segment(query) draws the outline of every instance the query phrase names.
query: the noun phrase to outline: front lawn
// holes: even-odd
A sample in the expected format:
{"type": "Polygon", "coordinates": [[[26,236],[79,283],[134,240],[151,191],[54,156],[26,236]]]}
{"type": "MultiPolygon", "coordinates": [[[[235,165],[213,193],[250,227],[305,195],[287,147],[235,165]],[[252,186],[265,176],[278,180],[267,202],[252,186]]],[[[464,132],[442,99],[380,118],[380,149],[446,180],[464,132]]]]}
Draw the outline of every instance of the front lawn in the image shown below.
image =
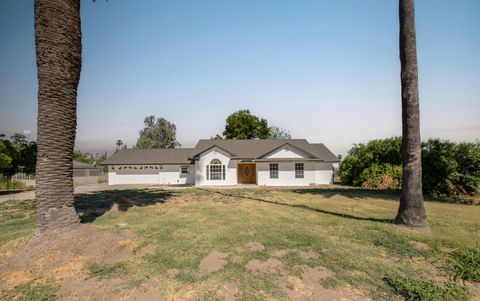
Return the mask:
{"type": "MultiPolygon", "coordinates": [[[[399,197],[396,193],[355,189],[273,189],[269,188],[247,189],[206,189],[193,188],[178,190],[151,189],[145,190],[104,191],[76,197],[76,206],[84,221],[110,232],[130,232],[135,237],[121,242],[135,254],[129,258],[106,263],[89,256],[77,268],[82,270],[87,280],[106,285],[112,283],[126,296],[133,291],[145,294],[160,294],[164,299],[187,300],[312,300],[316,298],[342,297],[354,300],[398,300],[400,295],[410,300],[427,300],[427,296],[452,296],[453,300],[467,300],[477,289],[474,284],[467,289],[459,282],[451,281],[454,277],[453,261],[459,251],[472,249],[474,262],[480,239],[480,206],[426,202],[429,228],[425,230],[413,230],[393,224],[399,197]],[[417,292],[428,286],[422,283],[428,283],[429,292],[417,292]]],[[[0,203],[0,257],[6,258],[34,232],[33,201],[0,203]]],[[[29,295],[18,290],[29,285],[47,285],[62,290],[65,278],[36,276],[35,280],[24,283],[18,281],[2,288],[6,296],[29,295]]]]}

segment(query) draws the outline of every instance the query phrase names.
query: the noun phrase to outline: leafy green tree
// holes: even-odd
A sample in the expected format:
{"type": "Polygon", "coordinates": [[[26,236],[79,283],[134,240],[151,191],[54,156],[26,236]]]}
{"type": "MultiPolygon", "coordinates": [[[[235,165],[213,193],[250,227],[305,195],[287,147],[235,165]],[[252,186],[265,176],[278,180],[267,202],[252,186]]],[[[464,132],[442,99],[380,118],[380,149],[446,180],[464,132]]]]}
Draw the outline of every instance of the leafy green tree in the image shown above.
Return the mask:
{"type": "Polygon", "coordinates": [[[19,133],[14,133],[10,138],[11,141],[14,146],[19,150],[24,148],[28,143],[27,136],[23,134],[19,133]]]}
{"type": "Polygon", "coordinates": [[[27,174],[36,174],[37,144],[35,141],[29,141],[26,135],[19,133],[14,133],[10,138],[11,143],[16,149],[19,153],[18,163],[20,170],[27,174]]]}
{"type": "Polygon", "coordinates": [[[0,150],[0,157],[2,157],[3,165],[0,169],[0,174],[4,174],[10,182],[11,177],[19,170],[20,162],[20,152],[11,141],[7,140],[0,140],[1,145],[0,150]]]}
{"type": "MultiPolygon", "coordinates": [[[[422,144],[422,174],[423,190],[425,194],[453,198],[464,196],[474,196],[480,194],[480,142],[472,143],[455,143],[448,141],[442,141],[438,139],[431,139],[422,144]]],[[[366,144],[355,145],[341,163],[340,172],[342,184],[373,188],[399,188],[402,182],[401,161],[401,137],[379,140],[373,140],[366,144]]]]}
{"type": "Polygon", "coordinates": [[[32,174],[30,175],[36,174],[37,156],[37,144],[35,141],[31,141],[26,144],[20,149],[20,164],[23,168],[23,172],[27,174],[32,174]]]}
{"type": "Polygon", "coordinates": [[[447,141],[441,141],[438,139],[432,139],[423,144],[422,159],[424,177],[423,178],[424,191],[430,194],[440,196],[455,197],[463,195],[468,195],[472,196],[480,194],[480,143],[461,143],[457,144],[447,141]]]}
{"type": "Polygon", "coordinates": [[[7,151],[7,147],[6,146],[2,140],[0,140],[0,174],[1,172],[1,171],[7,169],[11,167],[12,159],[7,151]]]}
{"type": "Polygon", "coordinates": [[[273,126],[269,128],[269,139],[275,139],[273,140],[282,139],[291,139],[291,134],[286,130],[282,128],[275,126],[273,126]]]}
{"type": "Polygon", "coordinates": [[[373,140],[365,144],[359,144],[350,149],[348,154],[341,163],[340,172],[341,179],[343,184],[348,185],[378,188],[378,185],[383,186],[388,182],[387,176],[391,178],[391,185],[382,188],[397,188],[397,184],[402,183],[398,179],[398,168],[395,166],[400,166],[402,161],[401,152],[401,145],[402,141],[400,137],[392,137],[392,138],[373,140]]]}
{"type": "Polygon", "coordinates": [[[169,149],[181,146],[179,142],[176,139],[176,125],[163,118],[158,118],[155,122],[155,116],[151,115],[152,116],[147,116],[144,120],[145,128],[139,132],[139,137],[137,140],[136,147],[142,149],[169,149]]]}
{"type": "Polygon", "coordinates": [[[85,163],[92,164],[95,162],[95,159],[92,154],[87,152],[83,153],[81,150],[77,149],[76,148],[73,152],[73,159],[76,161],[85,163]]]}
{"type": "Polygon", "coordinates": [[[251,114],[249,110],[240,110],[229,115],[226,120],[225,131],[224,129],[223,136],[227,139],[251,139],[255,138],[264,139],[268,139],[270,136],[270,131],[267,120],[256,116],[251,114]]]}

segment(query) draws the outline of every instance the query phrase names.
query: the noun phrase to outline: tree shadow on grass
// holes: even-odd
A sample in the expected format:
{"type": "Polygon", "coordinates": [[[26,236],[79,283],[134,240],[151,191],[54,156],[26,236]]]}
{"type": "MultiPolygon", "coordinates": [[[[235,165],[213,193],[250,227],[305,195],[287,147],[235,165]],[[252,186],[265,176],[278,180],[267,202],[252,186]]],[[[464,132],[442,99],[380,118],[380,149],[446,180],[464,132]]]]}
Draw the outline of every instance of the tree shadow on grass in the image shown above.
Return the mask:
{"type": "Polygon", "coordinates": [[[342,196],[354,199],[379,198],[390,200],[399,201],[401,191],[397,189],[371,189],[352,187],[344,186],[346,187],[332,188],[315,188],[293,189],[289,190],[292,192],[303,194],[320,195],[326,198],[330,198],[334,196],[342,196]]]}
{"type": "Polygon", "coordinates": [[[164,203],[172,196],[172,192],[161,190],[141,190],[134,189],[130,190],[108,190],[82,194],[75,195],[74,203],[75,211],[79,214],[82,223],[88,223],[92,222],[97,218],[109,211],[114,207],[121,211],[125,211],[134,206],[142,207],[164,203]]]}
{"type": "MultiPolygon", "coordinates": [[[[396,221],[393,219],[385,219],[369,217],[364,217],[341,213],[318,208],[316,208],[301,204],[292,204],[264,199],[250,196],[246,195],[230,193],[226,191],[222,191],[206,189],[201,189],[207,191],[216,193],[225,196],[250,200],[270,204],[284,206],[303,209],[313,211],[319,213],[350,219],[375,222],[386,223],[392,224],[396,221]]],[[[323,191],[320,189],[296,189],[291,191],[295,192],[299,191],[303,193],[310,190],[323,191]]]]}

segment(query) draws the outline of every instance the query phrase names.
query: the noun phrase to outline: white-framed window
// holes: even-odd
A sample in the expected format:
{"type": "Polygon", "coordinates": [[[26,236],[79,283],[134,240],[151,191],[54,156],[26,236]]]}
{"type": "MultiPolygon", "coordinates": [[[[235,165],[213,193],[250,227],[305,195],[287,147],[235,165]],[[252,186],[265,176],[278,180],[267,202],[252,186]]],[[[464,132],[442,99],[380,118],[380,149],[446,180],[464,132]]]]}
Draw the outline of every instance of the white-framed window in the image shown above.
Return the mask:
{"type": "Polygon", "coordinates": [[[181,166],[180,170],[182,175],[188,175],[189,173],[189,166],[181,166]]]}
{"type": "Polygon", "coordinates": [[[278,170],[278,163],[270,163],[269,166],[270,175],[270,179],[278,179],[279,175],[278,170]]]}
{"type": "Polygon", "coordinates": [[[295,178],[304,178],[304,163],[295,163],[295,178]]]}
{"type": "Polygon", "coordinates": [[[208,164],[206,169],[207,173],[207,180],[225,180],[225,165],[222,165],[221,161],[218,159],[212,159],[209,166],[208,164]]]}

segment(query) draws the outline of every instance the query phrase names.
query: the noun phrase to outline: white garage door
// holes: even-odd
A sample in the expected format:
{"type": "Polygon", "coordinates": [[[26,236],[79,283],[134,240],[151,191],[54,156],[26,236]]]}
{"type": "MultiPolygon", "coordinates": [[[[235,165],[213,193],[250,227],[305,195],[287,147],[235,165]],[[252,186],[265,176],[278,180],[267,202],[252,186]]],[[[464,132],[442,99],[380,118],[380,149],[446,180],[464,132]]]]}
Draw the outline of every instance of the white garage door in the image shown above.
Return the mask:
{"type": "Polygon", "coordinates": [[[117,174],[117,184],[158,184],[160,183],[159,178],[159,174],[117,174]]]}

